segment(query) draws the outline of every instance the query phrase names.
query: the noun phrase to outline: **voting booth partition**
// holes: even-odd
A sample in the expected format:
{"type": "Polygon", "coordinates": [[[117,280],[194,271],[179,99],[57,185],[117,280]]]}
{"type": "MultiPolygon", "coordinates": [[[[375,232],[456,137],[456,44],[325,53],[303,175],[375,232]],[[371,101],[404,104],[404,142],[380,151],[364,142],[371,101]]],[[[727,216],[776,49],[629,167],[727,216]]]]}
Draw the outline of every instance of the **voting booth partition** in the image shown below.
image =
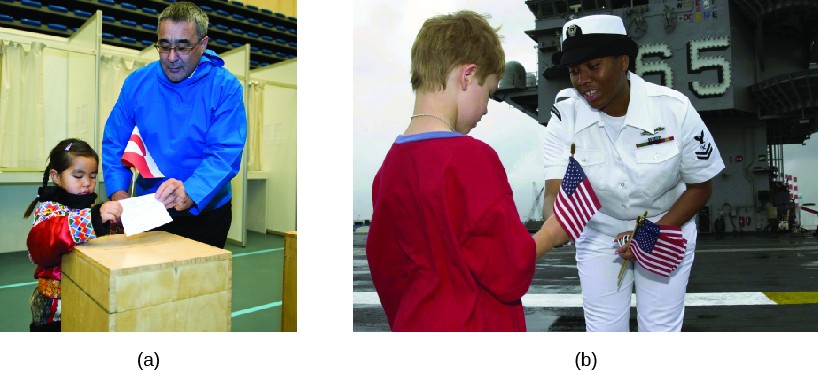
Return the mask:
{"type": "Polygon", "coordinates": [[[227,238],[243,245],[247,238],[247,230],[263,233],[271,232],[284,236],[286,232],[296,230],[296,87],[296,58],[272,65],[250,70],[251,49],[249,43],[220,55],[226,66],[242,83],[248,123],[246,144],[241,168],[238,175],[231,181],[233,196],[233,222],[227,238]]]}

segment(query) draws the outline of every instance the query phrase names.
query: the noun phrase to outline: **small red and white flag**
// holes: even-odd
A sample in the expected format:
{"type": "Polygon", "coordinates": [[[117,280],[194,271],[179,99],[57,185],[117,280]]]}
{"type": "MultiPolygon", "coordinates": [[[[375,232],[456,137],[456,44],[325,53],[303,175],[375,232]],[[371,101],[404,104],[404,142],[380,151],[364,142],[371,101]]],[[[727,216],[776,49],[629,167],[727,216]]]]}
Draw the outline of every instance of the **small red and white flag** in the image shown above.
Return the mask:
{"type": "Polygon", "coordinates": [[[125,166],[135,168],[143,178],[155,178],[164,177],[164,175],[157,166],[144,143],[137,127],[134,127],[134,129],[122,156],[121,161],[125,166]]]}

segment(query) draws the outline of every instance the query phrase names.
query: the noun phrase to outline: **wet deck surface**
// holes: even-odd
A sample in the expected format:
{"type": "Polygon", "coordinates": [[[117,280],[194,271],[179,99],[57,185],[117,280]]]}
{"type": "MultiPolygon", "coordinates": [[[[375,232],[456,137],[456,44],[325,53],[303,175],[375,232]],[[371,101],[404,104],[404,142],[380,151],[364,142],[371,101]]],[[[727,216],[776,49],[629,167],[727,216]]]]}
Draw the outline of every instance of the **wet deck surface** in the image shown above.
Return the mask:
{"type": "MultiPolygon", "coordinates": [[[[730,235],[700,234],[694,263],[687,291],[686,307],[683,331],[696,332],[706,331],[729,332],[816,332],[819,312],[817,308],[817,237],[812,233],[799,234],[744,234],[730,235]],[[774,298],[766,303],[759,303],[759,299],[774,298]],[[695,300],[688,297],[704,298],[695,300]]],[[[579,302],[580,286],[574,259],[574,246],[564,246],[551,252],[538,261],[536,272],[528,293],[523,299],[528,331],[573,332],[585,331],[582,307],[565,302],[579,302]]],[[[390,331],[386,318],[377,300],[367,265],[365,251],[366,233],[362,229],[353,236],[354,283],[353,324],[354,331],[390,331]]],[[[637,331],[636,308],[631,309],[631,331],[637,331]]]]}

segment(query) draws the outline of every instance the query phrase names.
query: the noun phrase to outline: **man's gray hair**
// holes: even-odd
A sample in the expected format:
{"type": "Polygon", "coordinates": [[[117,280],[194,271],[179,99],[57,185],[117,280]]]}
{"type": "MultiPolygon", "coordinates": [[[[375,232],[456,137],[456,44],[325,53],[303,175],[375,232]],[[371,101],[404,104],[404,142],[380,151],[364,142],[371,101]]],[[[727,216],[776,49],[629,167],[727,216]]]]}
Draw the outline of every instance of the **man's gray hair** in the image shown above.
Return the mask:
{"type": "Polygon", "coordinates": [[[203,37],[207,34],[207,30],[209,22],[207,14],[197,6],[195,4],[188,2],[176,2],[164,9],[158,18],[158,26],[163,20],[168,19],[174,22],[184,22],[193,21],[194,23],[196,32],[198,37],[203,37]]]}

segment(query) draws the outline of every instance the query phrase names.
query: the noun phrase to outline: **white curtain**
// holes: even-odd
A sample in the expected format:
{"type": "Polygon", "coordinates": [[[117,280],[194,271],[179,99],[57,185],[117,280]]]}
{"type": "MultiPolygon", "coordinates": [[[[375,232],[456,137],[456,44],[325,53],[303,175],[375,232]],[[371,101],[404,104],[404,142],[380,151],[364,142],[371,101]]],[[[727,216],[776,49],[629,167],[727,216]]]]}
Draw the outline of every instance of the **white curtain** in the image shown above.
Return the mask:
{"type": "Polygon", "coordinates": [[[259,171],[262,169],[260,152],[261,130],[264,114],[263,110],[264,94],[264,86],[258,82],[252,81],[248,85],[248,118],[247,138],[248,146],[247,167],[248,171],[259,171]]]}
{"type": "Polygon", "coordinates": [[[35,41],[28,47],[18,43],[0,39],[0,168],[11,168],[25,170],[42,170],[47,152],[44,148],[43,49],[46,45],[35,41]]]}
{"type": "Polygon", "coordinates": [[[113,56],[102,54],[100,64],[100,81],[99,130],[99,141],[96,148],[101,149],[101,143],[105,124],[109,116],[112,109],[116,102],[125,79],[130,73],[147,64],[141,61],[127,60],[119,56],[113,56]]]}

